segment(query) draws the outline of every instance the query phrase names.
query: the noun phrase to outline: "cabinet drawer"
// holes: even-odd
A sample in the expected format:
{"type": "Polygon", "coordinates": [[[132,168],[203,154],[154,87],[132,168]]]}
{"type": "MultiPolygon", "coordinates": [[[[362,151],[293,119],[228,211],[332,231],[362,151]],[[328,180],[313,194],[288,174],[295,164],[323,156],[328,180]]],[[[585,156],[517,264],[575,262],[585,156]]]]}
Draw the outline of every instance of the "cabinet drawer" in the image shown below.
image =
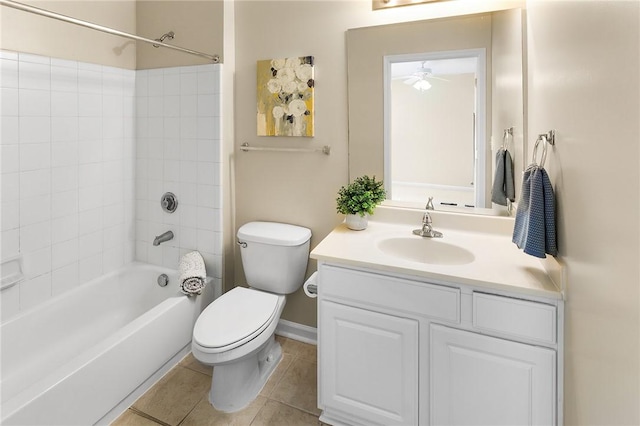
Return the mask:
{"type": "Polygon", "coordinates": [[[319,278],[319,293],[321,297],[332,297],[364,304],[416,315],[459,323],[460,319],[460,289],[445,286],[433,285],[415,281],[397,278],[325,265],[321,267],[319,278]]]}
{"type": "Polygon", "coordinates": [[[524,338],[546,343],[556,343],[557,315],[555,306],[541,303],[474,292],[473,297],[473,326],[478,329],[505,334],[519,338],[524,338]]]}

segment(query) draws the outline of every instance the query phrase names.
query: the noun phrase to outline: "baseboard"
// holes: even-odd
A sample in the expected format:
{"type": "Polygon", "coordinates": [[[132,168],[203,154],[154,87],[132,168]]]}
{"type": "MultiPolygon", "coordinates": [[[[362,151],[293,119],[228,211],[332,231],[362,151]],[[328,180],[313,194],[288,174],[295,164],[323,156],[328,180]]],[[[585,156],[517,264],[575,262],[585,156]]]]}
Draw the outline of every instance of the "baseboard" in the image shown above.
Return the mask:
{"type": "Polygon", "coordinates": [[[310,344],[317,345],[317,330],[316,328],[297,323],[282,319],[280,319],[276,328],[275,334],[310,344]]]}

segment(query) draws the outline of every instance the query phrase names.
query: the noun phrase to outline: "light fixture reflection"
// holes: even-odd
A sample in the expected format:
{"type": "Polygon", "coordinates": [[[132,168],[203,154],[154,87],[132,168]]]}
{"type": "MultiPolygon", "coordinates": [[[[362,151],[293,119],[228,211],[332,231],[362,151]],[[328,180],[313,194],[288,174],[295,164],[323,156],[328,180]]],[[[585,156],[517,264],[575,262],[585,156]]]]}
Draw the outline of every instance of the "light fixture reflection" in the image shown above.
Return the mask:
{"type": "Polygon", "coordinates": [[[427,81],[423,79],[419,80],[412,86],[412,87],[423,92],[431,88],[432,87],[430,83],[427,81]]]}

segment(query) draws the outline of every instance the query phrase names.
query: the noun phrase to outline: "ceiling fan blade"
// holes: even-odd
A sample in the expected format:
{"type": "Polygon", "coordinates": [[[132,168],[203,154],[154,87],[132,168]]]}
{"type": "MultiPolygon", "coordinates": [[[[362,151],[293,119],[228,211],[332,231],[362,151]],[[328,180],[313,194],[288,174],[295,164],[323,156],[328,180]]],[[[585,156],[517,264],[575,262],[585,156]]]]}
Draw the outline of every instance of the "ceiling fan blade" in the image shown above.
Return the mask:
{"type": "Polygon", "coordinates": [[[426,78],[431,79],[441,80],[442,81],[449,82],[450,80],[438,77],[431,75],[427,76],[426,77],[426,78]]]}
{"type": "Polygon", "coordinates": [[[411,85],[415,83],[421,79],[420,77],[412,76],[414,77],[410,77],[406,80],[404,80],[404,83],[408,85],[411,85]]]}

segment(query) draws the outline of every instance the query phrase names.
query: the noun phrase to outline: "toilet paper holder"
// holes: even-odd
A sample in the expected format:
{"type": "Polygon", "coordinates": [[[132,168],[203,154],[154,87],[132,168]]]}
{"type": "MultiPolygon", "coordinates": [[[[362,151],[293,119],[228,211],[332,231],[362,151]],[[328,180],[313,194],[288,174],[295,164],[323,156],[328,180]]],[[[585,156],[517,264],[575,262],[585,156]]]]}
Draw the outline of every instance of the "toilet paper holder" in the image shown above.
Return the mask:
{"type": "Polygon", "coordinates": [[[318,272],[316,271],[306,280],[303,286],[303,289],[306,295],[311,298],[316,298],[317,296],[317,276],[318,272]]]}

